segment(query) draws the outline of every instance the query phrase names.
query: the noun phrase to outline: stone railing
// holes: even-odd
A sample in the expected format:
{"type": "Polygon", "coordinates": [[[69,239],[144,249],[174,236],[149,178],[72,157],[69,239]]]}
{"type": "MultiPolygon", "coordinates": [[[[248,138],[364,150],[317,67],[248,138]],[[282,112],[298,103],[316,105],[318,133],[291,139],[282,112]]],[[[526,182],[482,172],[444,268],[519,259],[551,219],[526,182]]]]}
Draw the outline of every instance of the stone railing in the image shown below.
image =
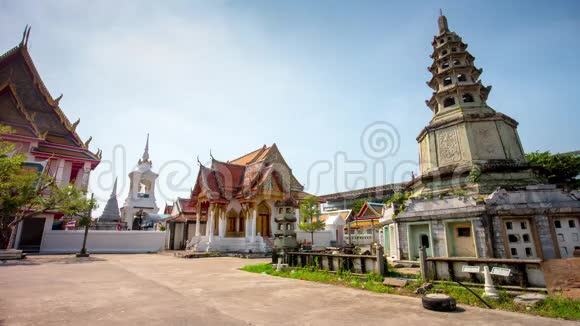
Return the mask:
{"type": "Polygon", "coordinates": [[[484,283],[484,277],[482,273],[471,273],[463,272],[463,266],[479,266],[481,271],[483,266],[488,266],[490,270],[494,267],[498,267],[510,269],[510,276],[493,276],[494,283],[501,285],[514,285],[522,288],[533,287],[544,288],[546,284],[542,267],[542,260],[538,259],[511,259],[477,258],[444,257],[426,257],[426,267],[424,274],[428,280],[452,280],[469,281],[475,283],[484,283]]]}
{"type": "Polygon", "coordinates": [[[383,275],[386,273],[382,247],[379,246],[375,255],[363,255],[341,254],[337,254],[310,252],[288,252],[286,258],[286,263],[292,267],[304,267],[313,266],[321,270],[325,270],[333,272],[346,271],[357,274],[363,274],[373,272],[383,275]]]}

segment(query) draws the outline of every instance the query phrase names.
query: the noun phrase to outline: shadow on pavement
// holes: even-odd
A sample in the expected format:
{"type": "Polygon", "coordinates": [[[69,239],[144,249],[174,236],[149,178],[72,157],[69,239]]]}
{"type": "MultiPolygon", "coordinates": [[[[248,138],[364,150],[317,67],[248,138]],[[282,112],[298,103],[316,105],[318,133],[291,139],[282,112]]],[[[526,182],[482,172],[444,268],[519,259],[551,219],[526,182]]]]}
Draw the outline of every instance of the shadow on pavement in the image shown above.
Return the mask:
{"type": "Polygon", "coordinates": [[[79,264],[95,262],[102,261],[106,261],[106,259],[94,257],[88,257],[78,258],[73,255],[68,256],[28,256],[27,258],[19,260],[4,260],[0,261],[0,267],[9,266],[41,265],[44,264],[79,264]]]}

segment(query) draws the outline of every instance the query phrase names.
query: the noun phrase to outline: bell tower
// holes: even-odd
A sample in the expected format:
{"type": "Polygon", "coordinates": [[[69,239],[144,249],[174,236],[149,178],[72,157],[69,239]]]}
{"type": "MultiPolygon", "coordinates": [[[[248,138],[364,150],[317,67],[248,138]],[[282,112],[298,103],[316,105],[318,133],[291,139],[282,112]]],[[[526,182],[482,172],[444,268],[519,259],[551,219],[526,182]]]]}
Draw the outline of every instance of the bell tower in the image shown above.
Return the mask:
{"type": "Polygon", "coordinates": [[[413,185],[416,195],[425,194],[435,195],[460,190],[471,194],[480,193],[490,193],[499,186],[522,186],[529,183],[542,183],[526,162],[523,149],[517,131],[518,122],[488,106],[487,102],[492,86],[484,86],[480,78],[483,70],[474,65],[475,58],[467,51],[468,46],[459,35],[449,30],[447,18],[441,13],[438,19],[439,34],[435,36],[432,43],[433,49],[431,56],[433,63],[428,69],[432,76],[427,85],[433,90],[432,97],[425,102],[433,114],[432,120],[420,133],[417,139],[420,150],[420,166],[421,176],[413,185]]]}
{"type": "Polygon", "coordinates": [[[147,139],[143,155],[135,169],[129,173],[130,183],[129,193],[121,210],[122,220],[127,223],[127,228],[131,230],[135,229],[134,222],[136,215],[142,211],[147,214],[156,214],[159,210],[155,197],[155,183],[158,175],[152,171],[152,162],[149,157],[149,135],[147,135],[147,139]]]}

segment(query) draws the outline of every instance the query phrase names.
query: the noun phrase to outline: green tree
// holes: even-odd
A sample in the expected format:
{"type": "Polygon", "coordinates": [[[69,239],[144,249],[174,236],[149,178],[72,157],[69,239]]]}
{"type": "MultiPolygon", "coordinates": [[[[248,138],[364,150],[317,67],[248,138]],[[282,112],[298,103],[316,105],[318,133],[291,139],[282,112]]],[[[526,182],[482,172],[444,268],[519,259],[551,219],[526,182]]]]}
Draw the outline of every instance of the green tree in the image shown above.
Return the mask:
{"type": "MultiPolygon", "coordinates": [[[[11,143],[4,141],[0,138],[0,248],[13,248],[15,237],[15,227],[23,220],[53,211],[59,211],[66,215],[82,217],[84,213],[95,207],[95,201],[87,198],[85,192],[77,189],[71,185],[57,186],[54,179],[24,165],[26,156],[18,154],[13,155],[14,147],[11,143]]],[[[5,126],[0,126],[0,134],[10,133],[11,129],[5,126]]]]}
{"type": "Polygon", "coordinates": [[[301,220],[299,226],[300,229],[311,234],[311,241],[314,245],[314,232],[324,229],[325,225],[324,221],[320,221],[320,216],[319,203],[317,197],[310,195],[308,195],[300,205],[300,212],[301,220]]]}
{"type": "Polygon", "coordinates": [[[525,155],[528,162],[536,164],[541,167],[549,182],[551,183],[569,186],[577,189],[580,185],[580,180],[577,179],[580,174],[580,153],[574,153],[552,154],[548,151],[542,152],[536,151],[525,155]]]}
{"type": "Polygon", "coordinates": [[[402,212],[405,207],[405,203],[409,198],[411,194],[410,192],[395,192],[392,197],[384,201],[384,203],[388,206],[390,206],[393,202],[395,205],[396,210],[393,216],[397,216],[400,212],[402,212]]]}

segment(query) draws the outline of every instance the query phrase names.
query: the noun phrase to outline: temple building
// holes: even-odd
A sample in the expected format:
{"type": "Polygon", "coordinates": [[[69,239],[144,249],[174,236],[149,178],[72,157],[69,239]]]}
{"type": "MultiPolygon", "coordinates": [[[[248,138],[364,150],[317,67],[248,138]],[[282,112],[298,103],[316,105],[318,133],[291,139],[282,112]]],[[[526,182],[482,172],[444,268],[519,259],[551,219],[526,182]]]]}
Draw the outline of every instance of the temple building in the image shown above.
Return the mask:
{"type": "Polygon", "coordinates": [[[158,174],[152,171],[152,162],[149,157],[149,135],[147,135],[147,139],[143,155],[134,170],[129,173],[130,185],[128,194],[121,211],[122,222],[126,223],[128,230],[141,230],[146,220],[151,220],[147,216],[157,216],[159,209],[156,203],[155,194],[155,185],[158,174]]]}
{"type": "Polygon", "coordinates": [[[516,129],[518,123],[513,119],[490,108],[486,103],[492,86],[483,86],[479,78],[483,70],[474,67],[474,58],[467,50],[467,45],[458,34],[449,30],[446,17],[442,15],[438,18],[439,32],[433,39],[433,64],[428,69],[433,74],[428,84],[435,92],[427,103],[434,117],[418,136],[421,175],[411,180],[412,197],[405,202],[403,207],[393,204],[384,209],[382,218],[385,252],[393,260],[418,260],[420,247],[426,247],[427,256],[524,259],[548,259],[572,257],[574,250],[580,248],[580,193],[559,188],[546,182],[536,168],[526,162],[523,148],[516,129]]]}
{"type": "MultiPolygon", "coordinates": [[[[166,248],[172,250],[178,250],[185,249],[187,245],[187,241],[191,241],[192,237],[195,233],[196,213],[196,208],[190,204],[190,198],[178,198],[171,204],[166,205],[164,212],[170,216],[162,221],[167,228],[166,232],[168,232],[166,248]]],[[[200,233],[205,234],[206,219],[201,217],[200,224],[200,233]]]]}
{"type": "MultiPolygon", "coordinates": [[[[269,147],[265,146],[233,160],[225,162],[211,158],[211,165],[207,167],[200,163],[196,182],[191,193],[189,204],[195,210],[195,225],[194,232],[188,233],[186,239],[189,246],[198,251],[266,252],[272,248],[272,238],[277,226],[275,218],[289,213],[294,214],[299,221],[299,202],[308,195],[303,191],[303,187],[297,180],[275,144],[269,147]],[[201,221],[207,221],[204,229],[201,221]]],[[[175,230],[171,234],[180,233],[175,230]]]]}
{"type": "MultiPolygon", "coordinates": [[[[60,107],[61,95],[54,99],[44,84],[31,58],[28,48],[30,30],[28,26],[19,45],[0,56],[0,124],[11,127],[11,133],[1,135],[3,141],[12,142],[15,146],[15,153],[26,155],[26,166],[53,177],[58,185],[72,184],[79,189],[87,190],[90,172],[95,169],[101,160],[101,151],[93,152],[89,148],[92,137],[83,141],[76,131],[81,119],[71,123],[60,107]]],[[[38,251],[42,243],[44,234],[53,229],[53,223],[59,225],[64,223],[55,223],[63,219],[63,213],[51,212],[24,220],[17,228],[16,247],[28,251],[38,251]]]]}

